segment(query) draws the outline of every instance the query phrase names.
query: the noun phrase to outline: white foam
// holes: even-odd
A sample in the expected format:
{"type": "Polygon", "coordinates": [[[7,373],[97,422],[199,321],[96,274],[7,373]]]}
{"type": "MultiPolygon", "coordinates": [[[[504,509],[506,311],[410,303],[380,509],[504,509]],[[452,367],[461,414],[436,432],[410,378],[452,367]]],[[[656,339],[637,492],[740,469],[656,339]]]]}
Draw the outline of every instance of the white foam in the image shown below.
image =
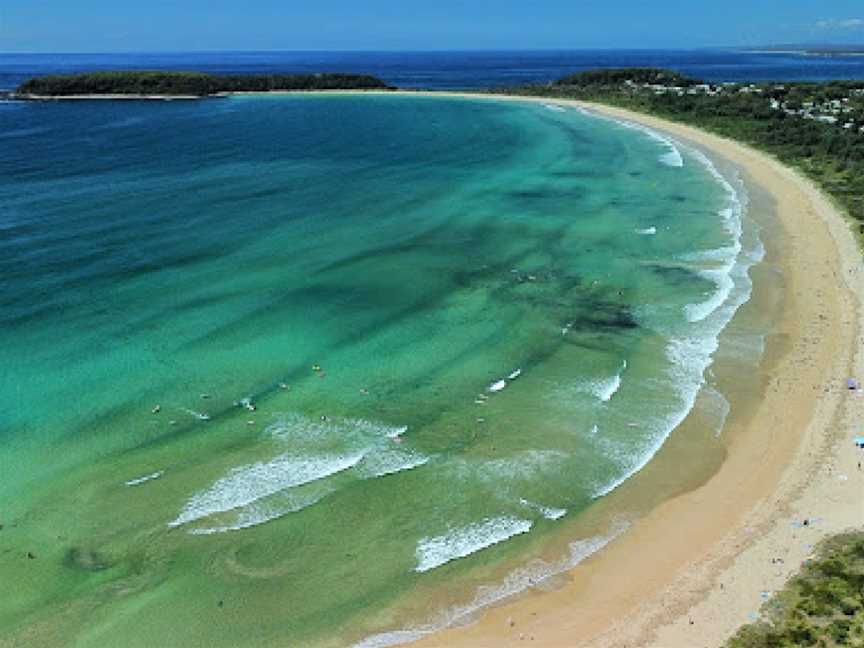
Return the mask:
{"type": "Polygon", "coordinates": [[[621,377],[617,373],[616,375],[607,380],[596,383],[596,388],[595,393],[601,401],[606,402],[610,401],[613,396],[617,393],[621,385],[621,377]]]}
{"type": "Polygon", "coordinates": [[[735,286],[735,281],[729,276],[734,263],[723,268],[714,270],[703,270],[698,273],[701,277],[711,281],[716,285],[716,290],[710,294],[705,301],[686,305],[684,309],[687,320],[692,323],[700,322],[712,314],[725,303],[735,286]]]}
{"type": "Polygon", "coordinates": [[[609,402],[621,387],[623,374],[627,367],[626,361],[624,361],[620,372],[606,379],[599,379],[586,383],[587,390],[603,402],[609,402]]]}
{"type": "Polygon", "coordinates": [[[407,426],[390,426],[361,419],[338,418],[319,420],[293,413],[283,415],[278,422],[268,427],[269,443],[276,443],[290,449],[268,460],[235,467],[207,488],[190,497],[176,519],[169,523],[172,528],[207,518],[207,527],[191,529],[192,534],[207,534],[238,530],[261,524],[312,505],[325,495],[344,485],[346,480],[371,479],[413,469],[427,463],[430,458],[413,450],[397,446],[407,426]],[[331,478],[344,473],[342,481],[336,482],[331,478]]]}
{"type": "Polygon", "coordinates": [[[522,368],[517,368],[509,373],[506,378],[494,382],[487,387],[487,391],[494,393],[499,392],[506,388],[508,385],[508,380],[512,381],[520,377],[522,373],[522,368]]]}
{"type": "Polygon", "coordinates": [[[667,166],[679,168],[684,166],[684,160],[679,150],[673,145],[670,151],[660,156],[660,161],[667,166]]]}
{"type": "Polygon", "coordinates": [[[546,507],[541,507],[541,514],[547,519],[552,520],[556,520],[562,517],[567,514],[567,509],[562,508],[546,507]]]}
{"type": "Polygon", "coordinates": [[[290,494],[286,497],[282,497],[279,502],[263,503],[255,502],[236,511],[233,523],[192,529],[187,532],[193,535],[210,535],[246,529],[266,523],[312,506],[334,491],[335,487],[326,487],[313,493],[300,495],[290,494]]]}
{"type": "Polygon", "coordinates": [[[662,145],[666,148],[666,152],[658,157],[661,163],[667,166],[679,168],[684,166],[684,159],[675,141],[647,127],[630,122],[614,119],[611,120],[626,128],[640,132],[662,145]]]}
{"type": "Polygon", "coordinates": [[[408,430],[407,426],[392,426],[364,419],[344,418],[335,417],[324,420],[313,419],[296,413],[289,413],[281,416],[279,420],[267,428],[268,434],[293,446],[297,444],[304,446],[333,442],[333,440],[368,445],[381,438],[394,438],[402,435],[408,430]]]}
{"type": "Polygon", "coordinates": [[[479,551],[529,531],[533,525],[531,521],[509,516],[487,518],[479,522],[453,530],[443,535],[423,538],[418,542],[416,550],[417,564],[414,571],[425,572],[457,559],[466,557],[479,551]]]}
{"type": "Polygon", "coordinates": [[[565,112],[565,108],[559,105],[553,104],[545,103],[542,105],[546,108],[555,112],[565,112]]]}
{"type": "Polygon", "coordinates": [[[245,397],[235,403],[235,406],[241,407],[250,411],[255,411],[256,407],[252,402],[251,397],[245,397]]]}
{"type": "Polygon", "coordinates": [[[686,350],[678,349],[686,344],[684,340],[671,340],[667,346],[667,356],[672,363],[673,371],[679,370],[679,377],[671,381],[677,388],[681,407],[668,414],[653,421],[648,420],[644,423],[651,437],[649,445],[635,453],[630,453],[629,449],[619,448],[617,454],[608,448],[606,454],[614,457],[623,466],[623,474],[597,489],[593,495],[596,499],[610,493],[642,469],[660,449],[672,431],[680,425],[692,409],[696,396],[704,381],[703,372],[710,362],[710,357],[716,349],[716,339],[707,342],[701,339],[690,341],[695,343],[686,350]]]}
{"type": "Polygon", "coordinates": [[[719,248],[705,252],[703,256],[704,260],[710,260],[712,257],[719,260],[725,256],[725,263],[716,268],[698,269],[697,275],[715,284],[715,289],[704,301],[686,305],[684,310],[687,320],[692,323],[699,322],[707,318],[726,302],[735,287],[735,282],[730,275],[736,266],[741,248],[741,244],[737,242],[732,248],[727,247],[719,248]],[[729,254],[731,248],[733,255],[729,254]]]}
{"type": "Polygon", "coordinates": [[[165,472],[160,470],[153,473],[124,482],[125,485],[130,487],[137,486],[150,481],[160,478],[165,472]]]}
{"type": "Polygon", "coordinates": [[[742,249],[741,240],[743,229],[742,219],[746,197],[741,196],[731,184],[718,170],[711,160],[699,151],[694,150],[690,153],[702,164],[724,189],[727,197],[727,204],[718,213],[724,224],[724,228],[733,240],[732,244],[686,257],[691,259],[715,260],[721,262],[720,267],[700,270],[699,275],[715,284],[716,290],[701,303],[690,304],[685,307],[685,315],[691,323],[702,321],[727,302],[735,286],[731,274],[738,263],[742,249]]]}
{"type": "Polygon", "coordinates": [[[684,159],[679,149],[672,140],[650,129],[637,127],[637,129],[643,132],[656,141],[662,144],[667,148],[667,152],[663,154],[659,157],[660,162],[668,167],[680,168],[684,166],[684,159]]]}
{"type": "Polygon", "coordinates": [[[488,387],[488,391],[493,393],[501,391],[508,386],[506,380],[500,380],[493,383],[488,387]]]}
{"type": "Polygon", "coordinates": [[[678,427],[692,410],[698,395],[705,383],[705,372],[713,361],[713,356],[719,345],[719,335],[740,307],[750,299],[753,284],[747,279],[747,270],[755,261],[752,256],[745,265],[739,266],[737,272],[741,275],[743,287],[701,324],[703,335],[684,336],[672,339],[667,343],[666,354],[670,362],[669,381],[677,392],[680,408],[646,423],[652,440],[646,449],[625,458],[623,475],[596,490],[594,497],[601,497],[611,492],[643,468],[659,450],[672,431],[678,427]]]}
{"type": "Polygon", "coordinates": [[[523,498],[520,498],[520,503],[524,506],[530,509],[538,512],[545,518],[549,520],[556,520],[566,515],[567,509],[563,508],[547,507],[527,500],[523,498]]]}
{"type": "MultiPolygon", "coordinates": [[[[731,241],[730,245],[683,257],[701,263],[711,263],[712,267],[698,269],[699,274],[715,284],[716,290],[701,302],[684,307],[684,315],[691,328],[688,334],[672,339],[667,346],[667,356],[671,363],[669,382],[677,393],[680,407],[643,424],[652,437],[648,447],[627,455],[623,463],[623,475],[598,488],[595,497],[606,495],[644,467],[693,408],[697,396],[705,382],[704,375],[717,349],[719,336],[741,305],[749,300],[752,292],[752,283],[748,275],[749,268],[764,258],[764,247],[757,237],[754,249],[744,253],[742,248],[743,216],[747,199],[746,193],[737,190],[719,171],[710,159],[697,150],[684,146],[691,157],[699,162],[723,188],[726,194],[726,202],[718,213],[731,241]]],[[[641,131],[670,148],[663,163],[678,165],[678,157],[672,155],[674,149],[680,155],[679,144],[643,126],[591,113],[585,113],[591,117],[615,122],[626,127],[641,131]]]]}
{"type": "Polygon", "coordinates": [[[353,644],[352,648],[388,648],[394,646],[412,643],[447,626],[443,626],[440,628],[430,628],[425,626],[407,630],[401,630],[385,632],[373,635],[353,644]]]}
{"type": "Polygon", "coordinates": [[[568,458],[568,454],[558,450],[523,450],[505,458],[491,459],[479,461],[459,458],[452,459],[445,464],[453,473],[453,479],[481,480],[500,490],[511,484],[522,482],[532,482],[546,474],[560,471],[568,458]]]}
{"type": "Polygon", "coordinates": [[[571,569],[607,545],[627,529],[630,524],[624,523],[615,524],[609,535],[590,537],[570,543],[568,555],[557,561],[551,563],[541,560],[536,560],[524,567],[513,571],[502,582],[478,587],[473,600],[469,603],[444,610],[425,623],[411,628],[380,633],[366,638],[355,644],[352,648],[383,648],[410,643],[444,629],[461,623],[478,611],[540,584],[551,577],[571,569]]]}
{"type": "MultiPolygon", "coordinates": [[[[719,265],[726,266],[734,263],[741,251],[740,245],[733,244],[728,246],[723,246],[716,248],[686,254],[679,257],[687,266],[698,265],[719,265]]],[[[724,223],[728,223],[728,220],[723,214],[730,211],[727,209],[723,209],[718,212],[724,220],[724,223]]]]}
{"type": "Polygon", "coordinates": [[[390,450],[369,453],[357,467],[357,471],[363,478],[375,478],[398,473],[414,469],[427,463],[431,458],[413,451],[390,450]]]}
{"type": "MultiPolygon", "coordinates": [[[[686,305],[684,310],[687,320],[692,323],[699,322],[711,315],[727,301],[735,286],[735,282],[731,275],[736,266],[740,249],[740,243],[731,248],[727,247],[706,251],[699,256],[704,261],[720,261],[724,262],[719,267],[702,269],[697,271],[698,276],[715,284],[715,289],[704,301],[686,305]],[[732,255],[728,254],[732,249],[732,255]]],[[[693,259],[695,255],[690,255],[687,259],[693,259]]]]}
{"type": "Polygon", "coordinates": [[[199,412],[189,409],[184,409],[184,411],[196,418],[203,421],[207,421],[210,420],[210,416],[208,414],[199,412]]]}
{"type": "Polygon", "coordinates": [[[309,483],[344,471],[354,466],[362,460],[366,453],[362,451],[353,454],[300,457],[290,454],[283,454],[271,460],[234,468],[224,477],[216,481],[211,487],[192,496],[174,521],[167,526],[176,527],[215,514],[229,511],[247,505],[285,489],[309,483]]]}
{"type": "Polygon", "coordinates": [[[723,394],[713,387],[707,387],[704,391],[701,406],[709,412],[715,419],[715,436],[719,437],[725,427],[726,421],[731,411],[731,405],[723,394]]]}
{"type": "Polygon", "coordinates": [[[642,235],[655,235],[657,231],[656,227],[652,227],[641,229],[636,229],[636,233],[642,235]]]}
{"type": "Polygon", "coordinates": [[[392,439],[399,437],[409,430],[407,426],[402,426],[400,427],[391,427],[385,429],[385,436],[392,439]]]}

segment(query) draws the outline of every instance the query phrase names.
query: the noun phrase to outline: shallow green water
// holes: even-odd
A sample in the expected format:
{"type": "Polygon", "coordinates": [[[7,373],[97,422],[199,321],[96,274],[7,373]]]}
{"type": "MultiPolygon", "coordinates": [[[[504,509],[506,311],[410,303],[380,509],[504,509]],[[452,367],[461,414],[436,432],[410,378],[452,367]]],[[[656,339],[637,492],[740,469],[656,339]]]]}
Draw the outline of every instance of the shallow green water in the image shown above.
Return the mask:
{"type": "Polygon", "coordinates": [[[305,645],[350,634],[359,618],[435,581],[471,585],[472,570],[517,556],[532,536],[553,530],[642,466],[691,407],[720,331],[750,292],[747,267],[760,257],[757,239],[742,223],[740,197],[703,158],[642,131],[554,106],[441,98],[331,97],[250,97],[191,103],[0,104],[0,380],[0,524],[0,579],[16,583],[20,596],[0,598],[0,629],[45,644],[110,645],[243,645],[299,641],[305,645]]]}

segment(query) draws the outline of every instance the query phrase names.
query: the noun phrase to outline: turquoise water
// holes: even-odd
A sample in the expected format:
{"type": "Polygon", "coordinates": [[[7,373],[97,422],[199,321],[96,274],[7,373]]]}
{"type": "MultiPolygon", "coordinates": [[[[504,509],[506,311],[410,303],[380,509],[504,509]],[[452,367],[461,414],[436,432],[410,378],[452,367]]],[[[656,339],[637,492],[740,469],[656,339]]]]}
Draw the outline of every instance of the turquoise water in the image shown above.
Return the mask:
{"type": "Polygon", "coordinates": [[[439,583],[467,592],[478,567],[509,569],[532,541],[574,517],[644,465],[693,405],[721,330],[751,292],[746,269],[759,258],[758,243],[742,224],[743,199],[734,179],[724,180],[705,157],[654,134],[553,105],[401,96],[303,96],[150,103],[0,104],[0,465],[0,577],[18,583],[20,596],[0,600],[0,629],[48,646],[74,637],[77,645],[267,645],[296,640],[308,645],[398,629],[406,620],[385,613],[394,602],[439,583]]]}

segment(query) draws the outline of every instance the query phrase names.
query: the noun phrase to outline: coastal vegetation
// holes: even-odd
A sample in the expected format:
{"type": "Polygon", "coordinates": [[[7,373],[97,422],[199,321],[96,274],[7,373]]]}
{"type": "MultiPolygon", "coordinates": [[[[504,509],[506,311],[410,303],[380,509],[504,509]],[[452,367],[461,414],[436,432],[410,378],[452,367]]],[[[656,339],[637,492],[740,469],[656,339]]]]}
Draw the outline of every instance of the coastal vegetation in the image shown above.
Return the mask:
{"type": "Polygon", "coordinates": [[[33,78],[20,85],[15,92],[20,96],[56,97],[86,95],[196,96],[201,97],[227,92],[291,91],[366,89],[388,89],[387,85],[381,80],[369,75],[331,73],[292,75],[216,75],[193,72],[135,71],[110,71],[63,75],[54,75],[33,78]]]}
{"type": "Polygon", "coordinates": [[[617,86],[626,82],[646,84],[666,84],[686,87],[694,85],[699,82],[688,78],[676,72],[659,68],[611,68],[605,69],[591,70],[563,77],[553,84],[557,86],[617,86]]]}
{"type": "Polygon", "coordinates": [[[743,627],[727,644],[727,648],[776,648],[816,646],[828,648],[836,646],[864,646],[864,531],[832,537],[818,547],[816,558],[806,563],[800,574],[795,577],[763,607],[761,620],[743,627]]]}
{"type": "Polygon", "coordinates": [[[555,82],[508,89],[509,94],[575,99],[602,103],[658,116],[692,125],[721,135],[739,140],[772,154],[787,165],[797,168],[823,188],[856,222],[857,232],[864,243],[864,82],[728,84],[709,84],[668,71],[649,68],[592,71],[567,76],[555,82]]]}

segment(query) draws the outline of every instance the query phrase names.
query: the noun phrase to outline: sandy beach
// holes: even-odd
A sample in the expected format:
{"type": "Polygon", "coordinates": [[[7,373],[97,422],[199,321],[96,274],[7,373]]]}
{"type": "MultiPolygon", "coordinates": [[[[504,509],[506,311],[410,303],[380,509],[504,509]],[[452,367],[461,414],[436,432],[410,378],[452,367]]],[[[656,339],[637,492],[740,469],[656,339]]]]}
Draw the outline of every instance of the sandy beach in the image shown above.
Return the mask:
{"type": "Polygon", "coordinates": [[[482,613],[473,623],[430,635],[415,646],[516,646],[528,644],[547,646],[659,646],[665,648],[721,645],[740,625],[756,619],[760,605],[796,571],[822,537],[864,524],[864,507],[859,496],[864,487],[863,454],[851,442],[864,418],[864,393],[847,390],[846,378],[863,375],[861,314],[864,284],[861,255],[846,219],[811,182],[774,159],[747,146],[686,126],[610,107],[561,100],[508,98],[576,106],[612,117],[642,124],[694,145],[739,167],[751,186],[758,186],[772,198],[784,237],[782,258],[773,259],[784,275],[785,307],[776,328],[775,362],[763,396],[745,422],[723,433],[728,437],[728,458],[706,483],[653,509],[611,544],[567,573],[566,583],[551,591],[542,586],[482,613]]]}

